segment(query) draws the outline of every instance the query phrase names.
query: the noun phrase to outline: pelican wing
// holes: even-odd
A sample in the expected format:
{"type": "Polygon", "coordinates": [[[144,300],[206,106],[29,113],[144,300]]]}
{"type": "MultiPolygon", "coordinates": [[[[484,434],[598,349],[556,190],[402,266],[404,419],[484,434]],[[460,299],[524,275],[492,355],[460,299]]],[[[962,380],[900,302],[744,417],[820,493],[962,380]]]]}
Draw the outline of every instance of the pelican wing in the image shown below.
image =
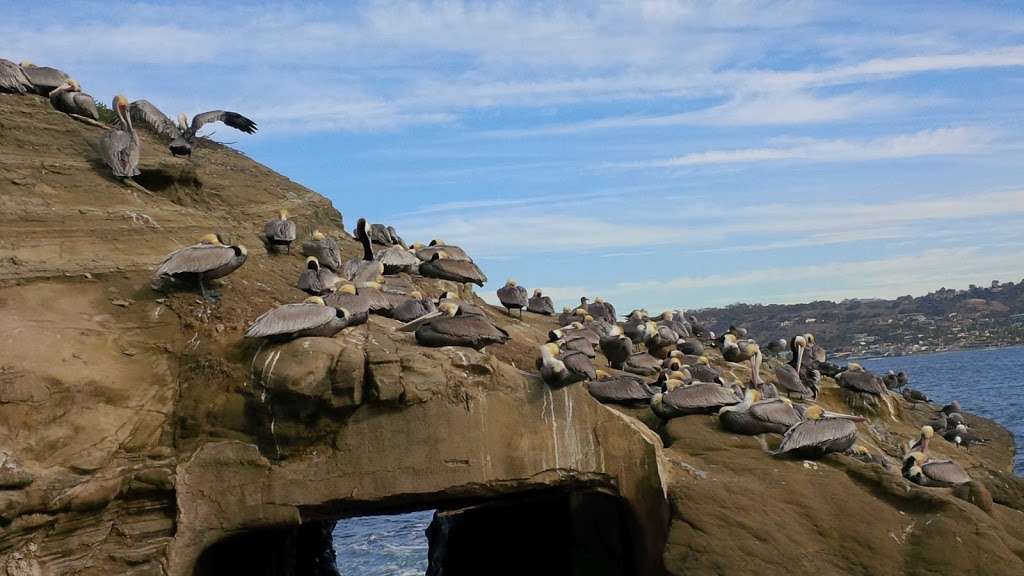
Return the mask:
{"type": "Polygon", "coordinates": [[[329,322],[337,315],[337,311],[334,307],[311,303],[301,303],[297,304],[287,304],[271,310],[258,317],[251,327],[246,331],[245,336],[255,338],[284,334],[288,334],[321,326],[329,322]]]}
{"type": "Polygon", "coordinates": [[[549,296],[539,296],[531,297],[528,302],[528,311],[540,314],[549,315],[554,314],[554,307],[552,299],[549,296]]]}
{"type": "Polygon", "coordinates": [[[307,241],[303,243],[301,252],[305,256],[316,256],[322,265],[337,272],[341,266],[341,261],[340,252],[337,244],[332,238],[326,238],[319,241],[307,241]]]}
{"type": "Polygon", "coordinates": [[[284,219],[274,219],[266,222],[264,229],[264,234],[267,238],[271,238],[278,241],[294,241],[296,237],[296,226],[293,221],[284,219]]]}
{"type": "MultiPolygon", "coordinates": [[[[560,357],[560,359],[572,373],[586,380],[596,380],[596,370],[591,360],[586,354],[576,351],[563,351],[560,357]]],[[[507,332],[501,331],[507,338],[507,332]]]]}
{"type": "Polygon", "coordinates": [[[773,399],[754,403],[750,406],[749,410],[752,416],[759,420],[784,425],[788,427],[799,423],[802,419],[792,405],[780,399],[773,399]]]}
{"type": "Polygon", "coordinates": [[[178,138],[181,134],[177,125],[154,105],[145,99],[135,101],[130,104],[129,111],[131,119],[137,122],[141,122],[149,127],[158,134],[166,137],[172,139],[178,138]]]}
{"type": "Polygon", "coordinates": [[[382,262],[387,267],[407,267],[417,265],[421,262],[417,257],[410,252],[399,245],[395,244],[382,251],[375,252],[375,260],[382,262]]]}
{"type": "Polygon", "coordinates": [[[858,392],[880,395],[885,393],[885,387],[874,374],[866,371],[853,371],[847,370],[839,375],[838,380],[840,387],[849,389],[858,392]]]}
{"type": "Polygon", "coordinates": [[[497,295],[502,305],[509,308],[522,308],[527,306],[528,300],[526,289],[521,286],[506,285],[497,290],[497,295]]]}
{"type": "Polygon", "coordinates": [[[235,251],[231,247],[200,244],[183,248],[168,255],[156,270],[156,276],[169,276],[181,273],[201,273],[216,269],[229,263],[235,256],[235,251]]]}
{"type": "Polygon", "coordinates": [[[256,124],[251,120],[237,113],[228,111],[214,110],[198,114],[193,119],[189,131],[189,136],[194,136],[205,124],[213,122],[222,122],[227,125],[248,134],[254,133],[257,129],[256,124]]]}
{"type": "Polygon", "coordinates": [[[805,386],[801,380],[795,368],[788,364],[777,364],[774,370],[778,386],[787,392],[808,395],[812,393],[810,389],[805,386]]]}
{"type": "Polygon", "coordinates": [[[384,273],[384,263],[377,261],[370,261],[359,259],[352,259],[343,262],[339,272],[341,276],[353,282],[365,282],[374,281],[384,273]]]}
{"type": "Polygon", "coordinates": [[[33,86],[31,81],[19,65],[8,60],[0,59],[0,92],[19,93],[24,93],[32,90],[33,86]]]}
{"type": "Polygon", "coordinates": [[[115,175],[121,177],[129,177],[138,175],[138,171],[135,165],[137,161],[138,149],[131,134],[127,131],[114,129],[106,131],[101,137],[101,153],[106,164],[113,169],[115,175]]]}
{"type": "Polygon", "coordinates": [[[798,423],[787,430],[777,451],[779,454],[791,451],[814,446],[827,447],[834,444],[838,445],[851,438],[856,436],[857,432],[855,423],[850,420],[835,418],[825,418],[820,420],[808,420],[798,423]]]}
{"type": "Polygon", "coordinates": [[[923,473],[930,479],[937,482],[956,485],[965,483],[973,480],[960,465],[950,460],[933,460],[925,463],[922,467],[923,473]]]}
{"type": "Polygon", "coordinates": [[[701,409],[738,404],[740,401],[732,390],[723,387],[717,384],[697,383],[692,385],[679,387],[666,393],[663,399],[665,405],[678,409],[701,409]]]}

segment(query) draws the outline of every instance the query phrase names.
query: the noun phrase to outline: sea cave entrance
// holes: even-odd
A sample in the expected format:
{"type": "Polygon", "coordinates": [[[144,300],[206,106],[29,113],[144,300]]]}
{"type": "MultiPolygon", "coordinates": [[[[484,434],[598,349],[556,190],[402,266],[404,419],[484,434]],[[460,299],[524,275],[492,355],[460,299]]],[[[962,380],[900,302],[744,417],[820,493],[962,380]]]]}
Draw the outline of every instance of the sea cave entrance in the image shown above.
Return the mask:
{"type": "MultiPolygon", "coordinates": [[[[420,525],[425,524],[424,510],[435,510],[422,538],[405,543],[427,557],[412,565],[425,566],[428,576],[499,575],[525,575],[622,576],[635,573],[635,560],[644,544],[623,498],[603,490],[560,488],[533,491],[482,501],[420,503],[416,506],[342,513],[332,518],[311,518],[300,526],[258,530],[230,537],[207,548],[196,563],[195,576],[228,575],[323,576],[391,573],[387,567],[374,564],[382,561],[381,550],[373,548],[380,539],[368,538],[361,546],[341,546],[334,560],[333,538],[341,531],[358,534],[366,530],[388,530],[388,522],[380,516],[417,512],[420,525]],[[346,518],[360,517],[357,527],[345,523],[346,518]]],[[[404,575],[419,572],[395,571],[404,575]]]]}

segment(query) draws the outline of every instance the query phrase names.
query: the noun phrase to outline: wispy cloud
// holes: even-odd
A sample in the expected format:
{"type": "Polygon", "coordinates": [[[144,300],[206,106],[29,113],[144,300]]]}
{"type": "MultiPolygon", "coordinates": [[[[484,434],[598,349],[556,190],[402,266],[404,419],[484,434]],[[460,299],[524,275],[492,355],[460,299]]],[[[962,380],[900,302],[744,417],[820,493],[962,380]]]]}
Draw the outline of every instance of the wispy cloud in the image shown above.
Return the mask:
{"type": "Polygon", "coordinates": [[[782,161],[826,162],[850,162],[983,153],[990,149],[995,139],[994,132],[982,128],[960,127],[929,130],[912,133],[864,140],[836,139],[830,140],[810,139],[783,146],[704,151],[665,159],[610,164],[609,167],[628,169],[661,168],[782,161]]]}

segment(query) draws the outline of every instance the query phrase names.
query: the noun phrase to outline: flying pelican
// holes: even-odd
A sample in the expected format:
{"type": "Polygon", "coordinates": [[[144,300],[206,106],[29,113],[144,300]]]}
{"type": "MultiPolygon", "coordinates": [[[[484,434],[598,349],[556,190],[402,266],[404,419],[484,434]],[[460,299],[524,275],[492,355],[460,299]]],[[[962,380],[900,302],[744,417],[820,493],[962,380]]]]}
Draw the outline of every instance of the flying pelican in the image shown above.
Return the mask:
{"type": "Polygon", "coordinates": [[[726,406],[737,404],[741,401],[733,391],[717,384],[703,383],[695,383],[688,386],[681,386],[663,393],[656,393],[651,401],[652,411],[661,418],[666,420],[680,416],[694,414],[713,413],[726,406]]]}
{"type": "Polygon", "coordinates": [[[972,480],[968,473],[958,464],[950,460],[929,460],[925,451],[917,451],[908,455],[904,461],[902,469],[903,476],[915,483],[924,486],[950,487],[966,483],[972,480]]]}
{"type": "Polygon", "coordinates": [[[511,308],[519,309],[521,319],[522,315],[522,310],[528,306],[527,288],[518,285],[515,280],[509,279],[504,286],[497,290],[497,295],[501,303],[506,309],[508,315],[511,316],[511,308]]]}
{"type": "Polygon", "coordinates": [[[350,314],[347,310],[325,305],[323,298],[312,295],[299,304],[286,304],[266,312],[257,318],[245,333],[245,337],[254,338],[266,338],[272,341],[283,341],[301,337],[312,336],[330,337],[349,325],[350,314]]]}
{"type": "Polygon", "coordinates": [[[23,94],[27,92],[34,91],[34,87],[31,81],[20,66],[11,61],[0,58],[0,92],[23,94]]]}
{"type": "Polygon", "coordinates": [[[48,95],[52,106],[59,111],[71,115],[75,115],[98,121],[99,114],[93,97],[81,91],[78,81],[70,79],[52,91],[48,95]]]}
{"type": "Polygon", "coordinates": [[[431,260],[420,264],[419,272],[423,277],[435,278],[462,283],[472,283],[482,287],[487,282],[487,278],[481,270],[471,261],[449,259],[446,251],[442,250],[435,253],[431,260]]]}
{"type": "Polygon", "coordinates": [[[264,238],[269,251],[273,251],[278,249],[282,246],[286,247],[286,252],[290,254],[290,248],[291,244],[296,238],[296,226],[294,221],[288,220],[288,210],[283,208],[279,210],[279,216],[266,222],[264,226],[264,238]]]}
{"type": "Polygon", "coordinates": [[[400,326],[395,330],[408,332],[415,330],[416,343],[429,347],[463,346],[480,350],[491,344],[504,344],[508,339],[508,333],[492,324],[485,316],[473,314],[459,314],[461,308],[456,302],[449,301],[438,304],[436,312],[429,313],[413,321],[400,326]]]}
{"type": "Polygon", "coordinates": [[[392,310],[392,318],[404,322],[409,322],[428,314],[436,311],[436,307],[432,299],[423,297],[419,290],[408,293],[409,299],[395,306],[392,310]]]}
{"type": "Polygon", "coordinates": [[[50,67],[39,67],[27,61],[20,62],[20,67],[31,83],[33,91],[41,95],[45,96],[68,80],[69,76],[61,70],[50,67]]]}
{"type": "Polygon", "coordinates": [[[785,434],[782,442],[774,454],[813,459],[834,452],[844,451],[853,446],[857,436],[856,422],[865,421],[864,417],[827,412],[819,406],[815,405],[807,408],[804,413],[805,420],[791,427],[785,434]]]}
{"type": "Polygon", "coordinates": [[[301,252],[305,257],[313,256],[317,258],[321,265],[337,272],[341,267],[341,260],[340,251],[337,243],[334,239],[326,237],[323,233],[315,229],[311,236],[311,240],[303,243],[301,252]]]}
{"type": "Polygon", "coordinates": [[[222,122],[228,126],[249,134],[253,134],[257,130],[255,122],[235,112],[217,110],[209,111],[195,115],[190,124],[184,112],[178,115],[178,125],[165,115],[155,106],[146,100],[138,100],[131,103],[130,112],[132,118],[147,125],[157,133],[171,139],[168,148],[174,156],[190,156],[197,141],[197,133],[206,124],[216,122],[222,122]]]}
{"type": "Polygon", "coordinates": [[[590,359],[583,353],[561,350],[556,343],[549,342],[540,347],[541,356],[538,360],[538,366],[542,378],[549,386],[558,387],[569,385],[580,381],[596,379],[596,372],[590,359]]]}
{"type": "Polygon", "coordinates": [[[554,306],[551,298],[543,295],[540,289],[535,289],[533,295],[529,298],[528,303],[527,310],[534,313],[549,316],[554,314],[554,306]]]}
{"type": "Polygon", "coordinates": [[[307,268],[302,272],[297,283],[298,288],[313,296],[321,296],[334,291],[340,279],[334,272],[327,268],[321,266],[318,260],[315,256],[310,256],[306,258],[306,264],[307,268]]]}
{"type": "Polygon", "coordinates": [[[626,362],[632,355],[633,349],[633,345],[631,340],[623,334],[623,328],[617,325],[613,325],[610,332],[606,335],[599,338],[599,345],[609,364],[612,368],[623,369],[626,362]]]}
{"type": "Polygon", "coordinates": [[[629,405],[648,405],[654,393],[648,385],[640,378],[627,374],[612,375],[599,369],[595,372],[596,378],[587,383],[588,390],[592,396],[600,402],[629,405]]]}
{"type": "Polygon", "coordinates": [[[205,282],[225,276],[237,269],[247,260],[247,249],[241,245],[226,245],[220,236],[215,234],[207,234],[199,239],[199,243],[178,250],[166,256],[154,273],[152,287],[157,290],[185,282],[194,282],[198,284],[204,298],[211,300],[218,298],[220,294],[206,289],[205,282]]]}
{"type": "Polygon", "coordinates": [[[113,101],[112,108],[118,117],[120,125],[104,133],[100,140],[101,150],[105,163],[112,169],[114,176],[120,179],[126,183],[130,183],[130,178],[141,174],[138,168],[140,145],[136,134],[127,111],[128,102],[125,96],[117,95],[113,101]]]}
{"type": "Polygon", "coordinates": [[[789,428],[802,420],[800,415],[787,400],[782,399],[762,400],[762,393],[755,389],[751,388],[746,391],[743,403],[721,408],[718,413],[719,421],[724,429],[734,433],[746,435],[755,435],[765,433],[771,433],[784,434],[789,428]]]}

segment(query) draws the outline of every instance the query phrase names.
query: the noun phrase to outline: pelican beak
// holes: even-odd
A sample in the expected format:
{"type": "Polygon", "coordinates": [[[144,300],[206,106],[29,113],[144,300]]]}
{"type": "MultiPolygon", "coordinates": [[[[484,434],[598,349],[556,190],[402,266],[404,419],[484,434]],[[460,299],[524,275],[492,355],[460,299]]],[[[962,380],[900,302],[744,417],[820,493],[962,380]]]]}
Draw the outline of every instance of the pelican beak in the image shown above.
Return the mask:
{"type": "Polygon", "coordinates": [[[796,371],[799,376],[802,363],[802,355],[803,357],[805,347],[801,345],[802,346],[798,346],[797,355],[796,371]]]}

